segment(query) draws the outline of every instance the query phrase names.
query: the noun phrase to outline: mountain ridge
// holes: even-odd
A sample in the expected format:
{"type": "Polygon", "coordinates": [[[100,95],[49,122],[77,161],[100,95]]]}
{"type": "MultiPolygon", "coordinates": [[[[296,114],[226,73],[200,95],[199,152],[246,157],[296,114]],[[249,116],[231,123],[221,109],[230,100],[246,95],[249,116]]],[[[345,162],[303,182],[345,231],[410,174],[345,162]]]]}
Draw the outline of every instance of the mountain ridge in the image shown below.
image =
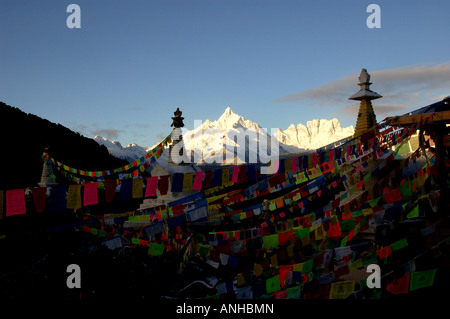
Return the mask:
{"type": "MultiPolygon", "coordinates": [[[[193,154],[201,148],[202,158],[208,161],[221,160],[216,156],[220,156],[221,148],[226,157],[244,150],[240,157],[241,162],[247,162],[250,156],[258,156],[258,149],[248,149],[252,143],[258,143],[258,137],[270,139],[270,135],[258,124],[236,113],[228,106],[220,117],[213,121],[206,119],[201,125],[191,130],[183,128],[183,139],[193,147],[186,146],[187,153],[193,154]],[[239,146],[239,138],[242,144],[242,134],[248,134],[244,138],[245,144],[239,146]]],[[[337,118],[332,119],[314,119],[306,122],[306,124],[298,123],[297,125],[291,124],[285,130],[278,128],[273,134],[280,146],[279,154],[296,153],[316,149],[355,134],[353,126],[343,128],[337,118]]],[[[118,141],[112,141],[97,135],[94,140],[103,145],[116,157],[132,161],[142,157],[146,152],[154,147],[143,147],[131,142],[125,148],[118,141]]]]}

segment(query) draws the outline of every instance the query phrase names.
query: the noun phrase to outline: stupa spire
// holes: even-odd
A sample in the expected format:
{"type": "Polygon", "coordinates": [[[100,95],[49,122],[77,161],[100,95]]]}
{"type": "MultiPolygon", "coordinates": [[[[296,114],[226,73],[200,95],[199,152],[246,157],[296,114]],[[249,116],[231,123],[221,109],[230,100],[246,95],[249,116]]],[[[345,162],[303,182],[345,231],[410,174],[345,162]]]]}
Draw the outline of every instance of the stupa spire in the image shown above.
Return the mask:
{"type": "Polygon", "coordinates": [[[354,137],[359,136],[364,132],[370,129],[376,125],[376,116],[374,112],[371,100],[377,99],[383,97],[370,89],[371,82],[370,81],[370,75],[366,69],[362,69],[359,78],[359,82],[360,90],[354,94],[348,99],[353,100],[359,100],[360,104],[354,137]]]}

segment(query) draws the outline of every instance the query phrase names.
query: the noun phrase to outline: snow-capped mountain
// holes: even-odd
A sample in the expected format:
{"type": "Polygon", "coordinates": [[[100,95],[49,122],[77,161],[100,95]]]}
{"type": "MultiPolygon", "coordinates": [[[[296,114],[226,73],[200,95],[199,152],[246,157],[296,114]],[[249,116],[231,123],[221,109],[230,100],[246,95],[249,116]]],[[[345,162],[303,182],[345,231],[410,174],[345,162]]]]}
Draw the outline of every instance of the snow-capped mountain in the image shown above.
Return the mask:
{"type": "Polygon", "coordinates": [[[272,143],[278,142],[277,140],[271,141],[270,135],[256,123],[245,119],[241,116],[233,112],[231,108],[227,107],[224,113],[215,121],[206,120],[202,125],[191,130],[183,133],[183,141],[188,154],[192,154],[194,162],[219,163],[224,163],[229,164],[234,163],[234,158],[236,154],[236,163],[253,162],[261,161],[267,163],[272,152],[286,153],[290,151],[285,148],[283,144],[279,144],[279,149],[271,148],[272,143]]]}
{"type": "Polygon", "coordinates": [[[354,134],[354,130],[353,126],[343,128],[337,118],[329,120],[325,119],[315,119],[306,123],[306,126],[300,123],[295,126],[292,124],[285,130],[279,129],[274,135],[280,142],[290,146],[294,146],[301,149],[317,149],[324,146],[339,140],[350,136],[354,134]]]}
{"type": "MultiPolygon", "coordinates": [[[[233,112],[231,108],[227,107],[222,115],[215,121],[206,120],[191,130],[183,128],[183,147],[191,162],[216,163],[232,164],[236,155],[236,163],[260,161],[266,163],[272,152],[278,150],[270,147],[272,143],[279,144],[278,154],[295,153],[319,148],[352,135],[354,131],[352,126],[343,128],[337,119],[328,120],[324,119],[308,121],[306,126],[300,123],[296,125],[292,124],[285,130],[279,129],[272,136],[256,123],[245,119],[241,116],[233,112]]],[[[111,154],[117,157],[131,161],[138,159],[153,147],[144,148],[133,143],[123,147],[116,141],[111,142],[105,138],[97,136],[93,139],[107,147],[111,154]]],[[[160,159],[166,160],[167,150],[160,159]]]]}
{"type": "Polygon", "coordinates": [[[134,143],[129,144],[125,147],[122,146],[120,142],[116,141],[109,141],[108,139],[101,136],[95,136],[94,139],[98,144],[103,145],[107,148],[111,155],[131,162],[141,157],[146,153],[148,149],[140,146],[134,143]]]}

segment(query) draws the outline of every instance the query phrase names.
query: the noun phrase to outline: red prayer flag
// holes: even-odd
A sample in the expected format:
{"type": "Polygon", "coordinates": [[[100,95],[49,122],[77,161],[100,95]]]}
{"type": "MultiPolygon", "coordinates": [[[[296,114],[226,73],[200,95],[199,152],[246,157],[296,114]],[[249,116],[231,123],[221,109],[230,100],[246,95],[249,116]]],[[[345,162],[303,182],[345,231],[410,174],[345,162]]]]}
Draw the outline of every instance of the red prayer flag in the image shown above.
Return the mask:
{"type": "Polygon", "coordinates": [[[197,171],[195,174],[195,176],[193,184],[192,190],[200,190],[202,189],[202,185],[203,179],[204,171],[197,171]]]}
{"type": "Polygon", "coordinates": [[[293,266],[291,265],[281,265],[279,266],[279,270],[280,284],[282,288],[285,284],[285,280],[289,271],[291,271],[293,266]]]}
{"type": "Polygon", "coordinates": [[[160,190],[160,194],[162,195],[166,195],[168,193],[169,185],[169,181],[170,175],[166,175],[164,176],[160,176],[160,186],[159,184],[160,190]]]}
{"type": "Polygon", "coordinates": [[[107,180],[103,182],[105,190],[105,201],[106,203],[114,201],[113,200],[115,195],[116,189],[117,184],[115,180],[107,180]]]}
{"type": "Polygon", "coordinates": [[[148,177],[147,180],[145,193],[144,197],[155,196],[156,194],[157,189],[158,185],[158,180],[159,180],[158,176],[154,176],[152,177],[148,177]]]}
{"type": "Polygon", "coordinates": [[[408,293],[409,289],[410,275],[409,273],[398,279],[394,279],[391,283],[388,283],[386,287],[387,291],[393,294],[404,294],[408,293]]]}
{"type": "Polygon", "coordinates": [[[290,230],[285,232],[279,233],[278,232],[278,236],[279,246],[287,245],[289,242],[291,240],[295,242],[294,230],[290,230]]]}
{"type": "Polygon", "coordinates": [[[297,165],[297,159],[298,158],[294,157],[290,160],[292,161],[291,166],[291,170],[292,172],[296,172],[298,170],[297,165]]]}
{"type": "Polygon", "coordinates": [[[340,225],[337,221],[333,226],[333,224],[331,221],[329,224],[328,234],[327,232],[329,238],[330,237],[338,237],[342,236],[341,230],[340,227],[340,225]]]}
{"type": "Polygon", "coordinates": [[[15,189],[13,190],[7,190],[6,193],[6,217],[10,216],[26,214],[26,205],[25,200],[24,189],[15,189]]]}
{"type": "Polygon", "coordinates": [[[386,258],[390,255],[391,255],[392,251],[391,245],[386,247],[382,248],[378,250],[377,249],[377,254],[380,260],[382,260],[386,258]]]}
{"type": "Polygon", "coordinates": [[[96,183],[88,183],[84,185],[83,200],[83,205],[85,206],[90,205],[94,205],[98,204],[97,183],[98,185],[97,181],[96,183]]]}
{"type": "Polygon", "coordinates": [[[32,195],[36,213],[41,213],[44,211],[46,203],[46,196],[47,188],[45,187],[39,187],[37,188],[33,188],[32,191],[32,195]]]}
{"type": "Polygon", "coordinates": [[[239,172],[239,166],[233,166],[232,171],[232,180],[230,180],[234,183],[237,183],[238,182],[239,172]]]}
{"type": "Polygon", "coordinates": [[[395,189],[393,189],[384,195],[384,200],[385,198],[386,203],[393,203],[402,200],[403,198],[399,189],[397,188],[395,189]]]}

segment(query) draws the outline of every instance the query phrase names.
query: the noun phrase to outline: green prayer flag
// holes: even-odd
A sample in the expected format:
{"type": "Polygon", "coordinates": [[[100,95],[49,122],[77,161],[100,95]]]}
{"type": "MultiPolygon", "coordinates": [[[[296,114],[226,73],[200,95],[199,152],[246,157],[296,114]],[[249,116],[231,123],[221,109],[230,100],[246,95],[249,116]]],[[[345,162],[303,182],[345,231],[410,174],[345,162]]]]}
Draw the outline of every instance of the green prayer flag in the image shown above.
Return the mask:
{"type": "Polygon", "coordinates": [[[433,285],[435,276],[437,269],[430,269],[432,270],[423,271],[419,271],[411,273],[410,280],[410,291],[431,286],[433,285]]]}
{"type": "Polygon", "coordinates": [[[353,218],[358,217],[359,217],[363,216],[363,212],[362,210],[358,210],[353,212],[352,211],[352,216],[353,218]]]}
{"type": "Polygon", "coordinates": [[[163,244],[153,243],[149,243],[148,255],[155,256],[159,256],[163,254],[165,247],[163,244]]]}
{"type": "Polygon", "coordinates": [[[408,244],[406,238],[402,238],[404,239],[399,240],[391,245],[392,251],[396,251],[408,246],[408,244]]]}
{"type": "Polygon", "coordinates": [[[370,200],[369,203],[372,208],[376,206],[381,197],[377,197],[377,198],[370,200]]]}
{"type": "Polygon", "coordinates": [[[377,263],[377,257],[376,253],[370,252],[372,253],[370,253],[362,258],[363,265],[365,265],[377,263]]]}
{"type": "Polygon", "coordinates": [[[107,234],[105,230],[99,230],[98,232],[98,236],[101,237],[107,237],[107,234]]]}
{"type": "Polygon", "coordinates": [[[209,256],[209,252],[211,247],[211,245],[201,245],[200,248],[200,254],[202,258],[207,258],[209,256]]]}
{"type": "Polygon", "coordinates": [[[354,227],[355,229],[356,223],[354,219],[346,219],[348,220],[344,220],[339,223],[340,225],[341,232],[346,233],[350,232],[354,227]]]}
{"type": "Polygon", "coordinates": [[[417,204],[411,211],[411,212],[407,214],[407,218],[414,218],[419,216],[419,209],[417,204]]]}
{"type": "Polygon", "coordinates": [[[277,209],[275,201],[271,201],[269,204],[269,207],[270,211],[273,211],[277,209]]]}
{"type": "Polygon", "coordinates": [[[413,194],[414,189],[412,188],[414,187],[412,182],[410,181],[406,181],[403,185],[399,186],[401,187],[399,188],[401,193],[404,198],[408,198],[412,196],[413,194]]]}
{"type": "Polygon", "coordinates": [[[371,289],[370,289],[372,293],[372,296],[368,299],[380,299],[382,294],[382,289],[380,288],[373,288],[371,289]]]}
{"type": "Polygon", "coordinates": [[[263,244],[265,249],[274,249],[278,247],[279,246],[278,235],[276,234],[272,234],[274,235],[263,236],[263,244]]]}
{"type": "Polygon", "coordinates": [[[312,230],[308,227],[306,228],[302,228],[296,229],[294,232],[294,236],[295,234],[296,239],[300,239],[305,236],[309,234],[311,231],[312,230]]]}
{"type": "Polygon", "coordinates": [[[280,290],[281,288],[280,283],[280,279],[279,275],[266,279],[266,293],[269,294],[280,290]]]}
{"type": "Polygon", "coordinates": [[[302,272],[303,274],[311,272],[313,269],[313,267],[314,259],[310,259],[312,260],[309,260],[303,264],[302,272]]]}
{"type": "Polygon", "coordinates": [[[301,293],[301,286],[293,286],[295,287],[288,288],[286,289],[287,293],[287,299],[300,299],[301,293]]]}
{"type": "Polygon", "coordinates": [[[341,240],[340,247],[345,247],[347,244],[347,236],[346,236],[341,240]]]}

